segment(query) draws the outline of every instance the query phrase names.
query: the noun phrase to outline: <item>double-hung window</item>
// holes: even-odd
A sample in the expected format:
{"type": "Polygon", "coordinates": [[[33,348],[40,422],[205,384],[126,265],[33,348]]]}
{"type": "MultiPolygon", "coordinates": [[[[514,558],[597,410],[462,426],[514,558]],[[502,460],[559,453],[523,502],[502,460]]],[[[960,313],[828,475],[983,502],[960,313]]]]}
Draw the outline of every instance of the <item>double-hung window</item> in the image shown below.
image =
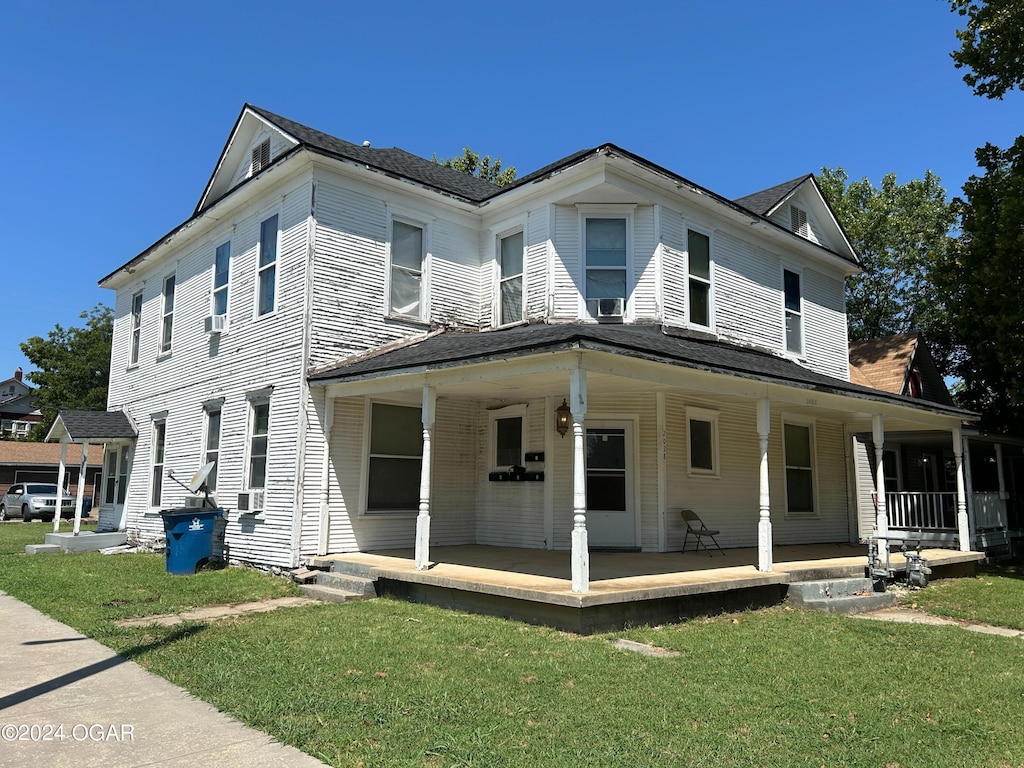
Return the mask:
{"type": "Polygon", "coordinates": [[[206,484],[208,491],[216,491],[217,478],[219,466],[219,446],[221,435],[221,420],[222,412],[219,403],[215,405],[208,405],[205,410],[206,414],[206,427],[204,465],[213,461],[214,465],[207,477],[206,484]]]}
{"type": "Polygon", "coordinates": [[[498,325],[503,326],[522,321],[524,313],[523,278],[523,250],[524,240],[523,231],[499,237],[498,257],[499,277],[498,306],[498,325]]]}
{"type": "Polygon", "coordinates": [[[690,474],[718,475],[719,471],[718,450],[718,412],[696,408],[686,408],[689,455],[689,470],[690,474]]]}
{"type": "Polygon", "coordinates": [[[687,318],[689,324],[706,328],[712,327],[712,266],[710,240],[709,235],[690,229],[687,232],[688,268],[687,318]]]}
{"type": "Polygon", "coordinates": [[[391,219],[389,293],[388,314],[396,316],[422,320],[424,313],[424,295],[425,234],[423,227],[406,221],[391,219]]]}
{"type": "Polygon", "coordinates": [[[814,454],[813,429],[810,424],[792,423],[787,422],[783,424],[786,477],[787,515],[794,517],[816,517],[814,485],[813,454],[814,454]]]}
{"type": "Polygon", "coordinates": [[[249,455],[248,489],[257,490],[266,488],[266,477],[268,450],[270,413],[270,399],[251,400],[249,455]]]}
{"type": "Polygon", "coordinates": [[[226,315],[228,307],[228,291],[231,243],[229,241],[217,246],[215,254],[212,315],[226,315]]]}
{"type": "Polygon", "coordinates": [[[621,317],[624,313],[627,294],[628,244],[628,219],[624,217],[586,217],[585,222],[585,297],[589,314],[594,317],[617,315],[621,317]]]}
{"type": "Polygon", "coordinates": [[[418,509],[422,461],[422,417],[420,408],[372,401],[369,416],[369,447],[366,504],[367,512],[400,511],[413,511],[418,509]]]}
{"type": "Polygon", "coordinates": [[[162,495],[162,480],[164,472],[165,455],[166,420],[162,418],[154,420],[152,430],[152,476],[150,506],[160,506],[162,495]]]}
{"type": "Polygon", "coordinates": [[[143,292],[139,291],[133,295],[132,299],[131,314],[131,332],[130,343],[129,364],[133,365],[137,364],[139,360],[141,337],[141,323],[143,300],[143,292]]]}
{"type": "Polygon", "coordinates": [[[170,275],[164,278],[162,296],[163,300],[161,334],[160,352],[165,353],[171,351],[175,290],[175,275],[170,275]]]}
{"type": "Polygon", "coordinates": [[[278,241],[279,217],[277,213],[260,222],[260,233],[258,263],[258,291],[257,312],[258,316],[266,315],[274,311],[276,298],[276,274],[278,251],[278,241]]]}
{"type": "Polygon", "coordinates": [[[803,333],[803,309],[802,300],[801,277],[797,271],[784,270],[784,301],[786,348],[787,352],[798,355],[802,355],[804,350],[803,333]]]}

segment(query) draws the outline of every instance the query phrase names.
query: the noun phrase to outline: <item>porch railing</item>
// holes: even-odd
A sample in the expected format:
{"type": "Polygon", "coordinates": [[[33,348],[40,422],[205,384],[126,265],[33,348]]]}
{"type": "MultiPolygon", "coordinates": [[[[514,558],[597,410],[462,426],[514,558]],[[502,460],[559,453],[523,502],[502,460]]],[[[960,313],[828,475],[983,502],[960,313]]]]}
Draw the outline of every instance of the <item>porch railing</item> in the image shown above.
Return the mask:
{"type": "Polygon", "coordinates": [[[998,492],[973,492],[972,497],[976,530],[1006,529],[1007,523],[1006,504],[998,492]]]}
{"type": "Polygon", "coordinates": [[[956,511],[956,494],[952,492],[887,492],[885,496],[888,527],[894,530],[947,530],[957,528],[956,511]]]}

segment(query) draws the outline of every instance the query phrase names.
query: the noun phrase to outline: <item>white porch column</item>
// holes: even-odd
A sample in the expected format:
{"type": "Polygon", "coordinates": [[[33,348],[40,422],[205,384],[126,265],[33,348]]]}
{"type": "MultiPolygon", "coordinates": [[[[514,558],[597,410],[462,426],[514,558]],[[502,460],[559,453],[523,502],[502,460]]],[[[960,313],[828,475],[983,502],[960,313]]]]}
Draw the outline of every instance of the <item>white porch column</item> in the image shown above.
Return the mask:
{"type": "Polygon", "coordinates": [[[772,525],[770,515],[770,497],[768,451],[768,442],[770,430],[770,401],[765,398],[757,402],[757,427],[760,449],[759,472],[759,509],[758,532],[758,571],[770,573],[773,569],[773,552],[772,525]]]}
{"type": "Polygon", "coordinates": [[[330,448],[334,419],[335,397],[325,396],[325,402],[322,429],[324,442],[322,453],[322,465],[319,490],[318,555],[328,555],[329,545],[330,511],[330,448]]]}
{"type": "MultiPolygon", "coordinates": [[[[998,442],[994,444],[997,472],[998,488],[1000,499],[1004,501],[1008,499],[1008,493],[1006,489],[1003,461],[1002,444],[998,442]]],[[[1005,526],[1006,521],[1005,514],[1005,504],[1004,507],[1004,514],[1001,521],[1005,526]]]]}
{"type": "Polygon", "coordinates": [[[977,519],[974,499],[972,463],[970,455],[970,440],[961,435],[963,451],[964,479],[965,497],[968,525],[969,541],[974,542],[976,537],[977,519]]]}
{"type": "Polygon", "coordinates": [[[586,488],[584,426],[584,420],[587,408],[586,372],[578,368],[571,371],[570,390],[570,407],[573,420],[573,529],[571,535],[571,560],[572,592],[585,593],[589,588],[589,554],[586,524],[586,488]]]}
{"type": "Polygon", "coordinates": [[[875,455],[875,477],[876,517],[875,534],[878,539],[878,556],[886,563],[889,549],[886,538],[888,534],[888,527],[886,501],[886,493],[883,456],[884,452],[884,422],[881,414],[875,414],[872,418],[872,436],[875,455]]]}
{"type": "Polygon", "coordinates": [[[966,488],[964,466],[963,440],[960,426],[956,425],[952,430],[953,449],[955,458],[957,494],[957,525],[961,551],[970,551],[971,547],[970,529],[967,510],[966,488]]]}
{"type": "Polygon", "coordinates": [[[415,557],[415,568],[421,571],[429,566],[430,507],[431,493],[432,437],[435,422],[436,400],[436,392],[433,387],[423,386],[422,411],[423,437],[419,508],[416,526],[415,557]]]}
{"type": "Polygon", "coordinates": [[[57,482],[57,508],[54,515],[53,528],[54,533],[59,532],[60,514],[60,509],[66,472],[67,442],[62,440],[57,482]]]}
{"type": "MultiPolygon", "coordinates": [[[[74,522],[73,525],[73,533],[75,536],[79,535],[82,517],[87,468],[88,464],[89,442],[82,443],[77,490],[74,522]]],[[[59,492],[57,504],[59,510],[61,503],[61,495],[59,492]]],[[[59,512],[55,512],[55,518],[59,516],[59,512]]]]}

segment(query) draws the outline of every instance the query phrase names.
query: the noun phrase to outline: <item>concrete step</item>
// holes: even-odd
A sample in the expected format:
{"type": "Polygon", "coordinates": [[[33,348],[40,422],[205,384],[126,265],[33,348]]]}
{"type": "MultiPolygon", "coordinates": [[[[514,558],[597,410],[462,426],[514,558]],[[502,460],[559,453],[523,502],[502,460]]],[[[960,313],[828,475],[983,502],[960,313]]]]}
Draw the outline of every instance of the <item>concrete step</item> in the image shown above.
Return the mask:
{"type": "Polygon", "coordinates": [[[852,614],[875,610],[893,605],[896,595],[885,591],[884,582],[863,578],[850,578],[792,583],[788,586],[787,599],[794,606],[807,609],[839,614],[852,614]]]}
{"type": "Polygon", "coordinates": [[[332,573],[349,575],[368,579],[372,578],[374,567],[370,565],[366,564],[336,560],[331,560],[330,571],[332,573]]]}
{"type": "Polygon", "coordinates": [[[299,589],[306,595],[311,598],[324,602],[340,603],[358,600],[365,599],[359,595],[347,591],[313,583],[308,584],[299,584],[299,589]]]}
{"type": "Polygon", "coordinates": [[[371,599],[377,596],[375,583],[373,579],[361,576],[344,573],[329,572],[321,571],[316,574],[315,585],[335,589],[353,594],[362,599],[371,599]]]}

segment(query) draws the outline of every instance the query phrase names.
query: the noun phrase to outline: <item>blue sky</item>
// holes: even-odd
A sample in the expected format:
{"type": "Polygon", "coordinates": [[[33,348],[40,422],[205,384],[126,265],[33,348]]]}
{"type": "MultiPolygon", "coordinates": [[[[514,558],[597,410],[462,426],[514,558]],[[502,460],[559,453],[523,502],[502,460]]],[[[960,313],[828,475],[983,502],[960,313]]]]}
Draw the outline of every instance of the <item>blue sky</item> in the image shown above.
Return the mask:
{"type": "Polygon", "coordinates": [[[853,178],[867,177],[876,183],[890,170],[903,182],[934,170],[952,197],[975,170],[974,150],[988,141],[1005,148],[1022,130],[1024,95],[1012,91],[1001,103],[973,96],[949,58],[959,20],[945,0],[812,0],[618,3],[608,2],[355,2],[177,0],[170,2],[0,0],[0,146],[4,146],[0,202],[7,213],[2,262],[7,292],[0,316],[0,380],[27,363],[18,343],[60,325],[81,325],[79,314],[100,302],[112,305],[114,296],[96,283],[191,215],[243,103],[249,102],[344,139],[402,148],[427,157],[457,155],[464,146],[500,157],[522,175],[584,147],[615,143],[722,195],[738,197],[828,166],[844,166],[853,178]]]}

